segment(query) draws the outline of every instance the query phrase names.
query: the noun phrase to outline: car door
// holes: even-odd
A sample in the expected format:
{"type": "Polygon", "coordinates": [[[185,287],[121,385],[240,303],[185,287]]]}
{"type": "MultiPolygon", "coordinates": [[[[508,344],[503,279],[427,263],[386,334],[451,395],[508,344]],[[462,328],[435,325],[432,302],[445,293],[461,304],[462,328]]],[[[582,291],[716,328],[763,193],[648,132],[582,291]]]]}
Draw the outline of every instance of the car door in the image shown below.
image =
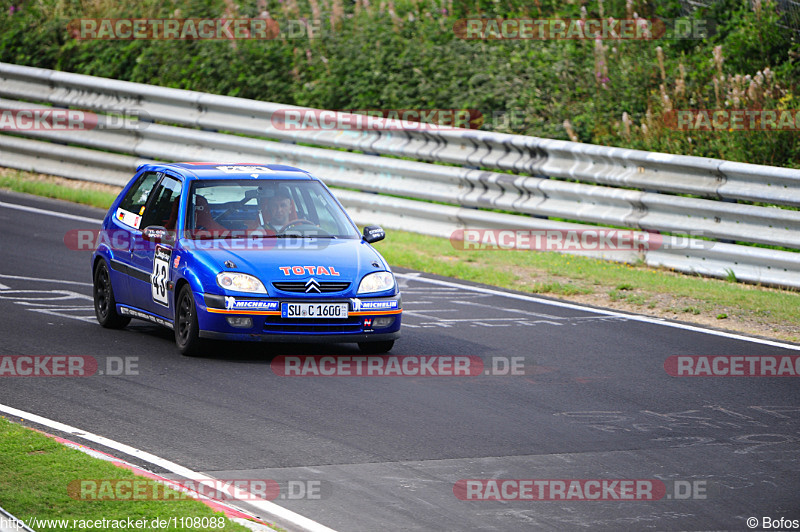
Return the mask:
{"type": "Polygon", "coordinates": [[[168,288],[175,228],[179,207],[179,203],[183,186],[180,178],[169,173],[164,173],[152,192],[143,212],[139,231],[134,234],[131,261],[132,270],[136,274],[131,276],[131,295],[136,306],[144,310],[170,319],[174,311],[168,288]],[[169,238],[162,238],[158,242],[144,233],[148,229],[163,228],[173,236],[169,238]]]}
{"type": "Polygon", "coordinates": [[[113,255],[111,259],[112,281],[116,298],[118,303],[131,306],[135,306],[132,290],[134,285],[133,279],[142,274],[132,269],[132,253],[134,241],[141,233],[141,223],[146,204],[151,195],[153,190],[162,177],[161,172],[149,171],[139,176],[121,201],[108,224],[107,230],[113,250],[113,255]]]}

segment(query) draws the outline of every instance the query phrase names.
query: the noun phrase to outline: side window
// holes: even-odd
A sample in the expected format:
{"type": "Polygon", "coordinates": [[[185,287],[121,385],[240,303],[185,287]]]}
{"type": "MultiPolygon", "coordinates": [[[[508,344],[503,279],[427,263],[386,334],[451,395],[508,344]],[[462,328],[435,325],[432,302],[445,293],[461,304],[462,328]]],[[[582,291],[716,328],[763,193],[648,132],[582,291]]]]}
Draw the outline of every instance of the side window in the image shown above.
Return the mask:
{"type": "Polygon", "coordinates": [[[163,226],[168,230],[174,230],[177,219],[180,195],[182,188],[182,183],[178,180],[170,176],[165,176],[151,195],[152,199],[144,213],[140,227],[144,228],[151,225],[163,226]]]}
{"type": "Polygon", "coordinates": [[[321,228],[332,234],[337,234],[345,232],[339,225],[335,217],[331,214],[331,210],[339,208],[335,206],[330,197],[320,194],[315,190],[311,192],[313,207],[316,213],[317,221],[321,228]]]}
{"type": "Polygon", "coordinates": [[[119,208],[131,214],[131,216],[123,216],[119,215],[117,218],[127,225],[131,225],[137,228],[141,226],[138,217],[142,216],[149,196],[154,186],[158,180],[163,174],[158,172],[145,172],[138,180],[125,196],[119,206],[119,208]]]}
{"type": "Polygon", "coordinates": [[[297,214],[298,218],[305,219],[314,220],[315,217],[312,214],[312,210],[307,202],[307,198],[308,194],[304,194],[299,190],[293,190],[293,200],[297,214]]]}

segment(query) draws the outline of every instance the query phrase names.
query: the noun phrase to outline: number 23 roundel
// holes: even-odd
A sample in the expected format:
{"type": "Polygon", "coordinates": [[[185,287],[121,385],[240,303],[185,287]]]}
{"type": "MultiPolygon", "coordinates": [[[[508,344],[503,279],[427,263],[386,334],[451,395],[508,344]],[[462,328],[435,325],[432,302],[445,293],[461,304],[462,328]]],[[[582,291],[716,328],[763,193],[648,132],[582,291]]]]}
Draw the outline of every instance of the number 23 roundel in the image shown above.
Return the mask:
{"type": "Polygon", "coordinates": [[[167,285],[169,276],[169,265],[171,249],[162,245],[158,245],[155,250],[153,272],[151,276],[151,286],[152,298],[155,302],[165,306],[169,306],[167,285]]]}

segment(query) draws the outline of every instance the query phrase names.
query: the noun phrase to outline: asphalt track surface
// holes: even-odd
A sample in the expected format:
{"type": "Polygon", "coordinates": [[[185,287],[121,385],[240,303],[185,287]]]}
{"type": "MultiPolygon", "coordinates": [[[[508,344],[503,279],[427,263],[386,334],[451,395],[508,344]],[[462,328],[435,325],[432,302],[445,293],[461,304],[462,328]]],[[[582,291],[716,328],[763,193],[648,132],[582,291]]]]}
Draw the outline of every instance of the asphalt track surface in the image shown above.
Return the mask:
{"type": "Polygon", "coordinates": [[[318,490],[313,497],[277,499],[273,502],[336,530],[748,530],[746,518],[769,519],[800,519],[800,396],[797,377],[672,377],[663,368],[671,355],[798,355],[790,346],[717,335],[569,305],[560,306],[545,299],[492,290],[416,272],[398,271],[403,288],[404,330],[391,356],[475,356],[489,367],[501,358],[523,357],[524,375],[335,377],[284,377],[274,372],[270,363],[279,355],[359,355],[354,345],[214,344],[205,358],[180,357],[170,330],[136,320],[121,332],[102,329],[93,319],[88,252],[68,250],[63,239],[67,230],[97,227],[91,223],[10,208],[2,202],[97,219],[105,213],[96,209],[11,193],[0,193],[0,355],[87,355],[96,358],[101,369],[121,357],[135,357],[136,371],[121,376],[0,378],[0,402],[116,440],[216,478],[310,482],[318,490]],[[453,488],[461,479],[649,479],[662,481],[667,491],[660,500],[459,500],[453,488]]]}

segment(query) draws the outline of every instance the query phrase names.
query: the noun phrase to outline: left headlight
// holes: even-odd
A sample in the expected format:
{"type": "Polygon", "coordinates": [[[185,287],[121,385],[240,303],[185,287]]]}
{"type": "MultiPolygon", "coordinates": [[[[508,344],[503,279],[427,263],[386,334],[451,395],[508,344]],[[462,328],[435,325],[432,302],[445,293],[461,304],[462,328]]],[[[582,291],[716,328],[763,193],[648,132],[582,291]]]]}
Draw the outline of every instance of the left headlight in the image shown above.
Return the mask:
{"type": "Polygon", "coordinates": [[[361,282],[358,289],[358,294],[380,292],[390,290],[395,287],[395,281],[391,272],[374,272],[364,277],[361,282]]]}
{"type": "Polygon", "coordinates": [[[245,292],[260,293],[267,293],[263,283],[257,278],[251,275],[233,272],[222,272],[217,275],[217,282],[220,287],[229,290],[245,292]]]}

